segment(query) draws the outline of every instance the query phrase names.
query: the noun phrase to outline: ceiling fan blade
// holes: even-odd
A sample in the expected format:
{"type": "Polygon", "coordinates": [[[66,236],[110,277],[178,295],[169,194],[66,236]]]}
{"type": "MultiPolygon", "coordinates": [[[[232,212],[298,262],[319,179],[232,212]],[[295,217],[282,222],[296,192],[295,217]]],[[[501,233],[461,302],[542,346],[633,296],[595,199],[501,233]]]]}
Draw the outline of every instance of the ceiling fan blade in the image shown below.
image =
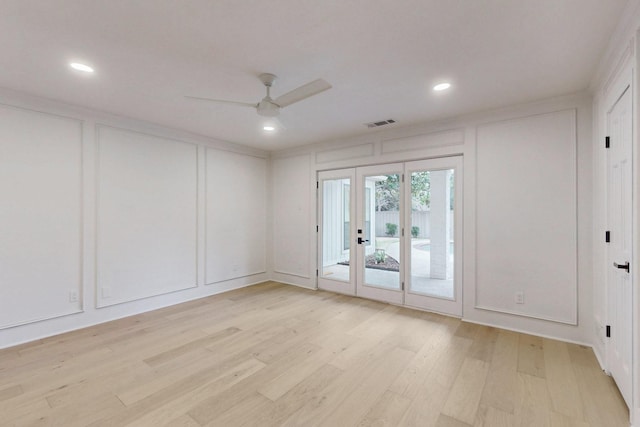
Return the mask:
{"type": "Polygon", "coordinates": [[[327,90],[333,87],[329,83],[322,79],[318,79],[309,83],[308,83],[282,95],[275,99],[274,102],[281,107],[285,107],[292,104],[327,90]]]}
{"type": "Polygon", "coordinates": [[[275,117],[271,120],[273,120],[273,123],[277,126],[275,127],[281,130],[287,130],[288,127],[284,124],[281,117],[275,117]]]}
{"type": "Polygon", "coordinates": [[[203,101],[215,102],[219,103],[223,103],[241,106],[256,108],[258,106],[255,104],[242,102],[225,100],[215,99],[203,97],[187,96],[185,96],[186,98],[198,100],[203,101]]]}

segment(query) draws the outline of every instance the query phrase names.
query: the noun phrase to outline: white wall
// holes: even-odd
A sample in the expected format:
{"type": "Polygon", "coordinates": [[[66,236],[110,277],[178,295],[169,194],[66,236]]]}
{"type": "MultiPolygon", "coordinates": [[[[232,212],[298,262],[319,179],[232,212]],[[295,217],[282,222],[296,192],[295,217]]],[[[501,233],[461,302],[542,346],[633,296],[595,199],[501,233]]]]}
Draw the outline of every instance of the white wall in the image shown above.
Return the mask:
{"type": "Polygon", "coordinates": [[[150,124],[66,105],[6,90],[0,90],[0,348],[268,280],[266,246],[269,203],[267,194],[269,177],[267,153],[150,124]]]}
{"type": "Polygon", "coordinates": [[[79,297],[81,291],[82,255],[81,244],[82,205],[81,188],[82,184],[81,157],[82,124],[80,120],[0,105],[0,327],[7,327],[78,312],[81,308],[79,297]],[[74,293],[78,298],[74,301],[68,297],[74,293]]]}
{"type": "Polygon", "coordinates": [[[286,283],[311,288],[315,287],[315,261],[310,260],[314,251],[316,230],[315,221],[315,180],[311,171],[310,158],[308,154],[281,157],[272,160],[272,188],[273,224],[272,255],[273,259],[272,274],[273,279],[286,283]]]}
{"type": "Polygon", "coordinates": [[[212,284],[238,277],[254,275],[266,272],[266,261],[267,193],[267,163],[261,158],[207,148],[206,153],[206,268],[205,283],[212,284]]]}
{"type": "MultiPolygon", "coordinates": [[[[591,232],[591,98],[586,92],[437,123],[387,130],[381,129],[364,136],[273,153],[274,171],[273,192],[284,195],[288,184],[308,176],[308,185],[297,184],[297,201],[307,200],[308,208],[287,209],[287,223],[295,223],[300,230],[315,230],[315,215],[308,215],[316,209],[315,179],[317,171],[462,154],[464,159],[464,212],[463,299],[465,320],[583,343],[590,343],[593,329],[592,315],[591,232]],[[545,243],[539,238],[532,240],[530,231],[551,228],[548,242],[553,248],[527,259],[515,260],[521,264],[517,289],[525,291],[525,305],[514,308],[513,283],[509,283],[509,272],[485,269],[492,263],[485,252],[475,249],[478,243],[485,249],[497,249],[485,238],[500,231],[497,224],[482,220],[493,214],[493,209],[512,209],[509,196],[520,194],[517,190],[527,191],[536,168],[528,168],[527,173],[515,164],[505,165],[505,155],[523,154],[520,165],[527,163],[530,144],[540,138],[551,138],[539,142],[537,166],[543,165],[555,173],[552,177],[539,176],[541,188],[532,191],[536,200],[519,197],[519,203],[536,214],[520,218],[509,217],[511,227],[517,226],[524,239],[498,242],[502,253],[531,253],[530,245],[539,250],[545,243]],[[505,194],[505,188],[491,200],[483,199],[487,194],[477,187],[479,183],[490,185],[506,180],[511,186],[511,194],[505,194]],[[548,223],[553,216],[545,214],[543,223],[531,223],[537,214],[559,210],[560,221],[548,223]],[[555,266],[551,272],[531,265],[538,262],[555,266]],[[568,264],[556,266],[556,256],[569,257],[568,264]],[[501,273],[501,277],[476,277],[479,271],[486,273],[501,273]],[[510,149],[494,161],[490,158],[504,148],[510,149]],[[561,188],[556,194],[553,187],[559,179],[561,188]],[[540,195],[545,193],[553,195],[553,201],[540,195]],[[302,167],[307,158],[311,165],[302,167]],[[545,128],[532,133],[539,125],[545,128]]],[[[312,244],[309,252],[297,253],[292,262],[283,257],[277,267],[280,273],[276,279],[298,284],[297,276],[312,276],[304,283],[315,285],[316,249],[312,244]],[[285,274],[292,268],[296,268],[296,276],[285,274]],[[300,270],[307,264],[306,273],[300,270]]],[[[274,250],[294,245],[306,247],[299,235],[293,233],[274,240],[274,250]]],[[[280,215],[279,198],[274,200],[274,218],[280,215]]],[[[308,236],[315,243],[315,232],[308,236]]]]}
{"type": "Polygon", "coordinates": [[[484,124],[477,127],[476,168],[476,307],[572,324],[577,324],[577,308],[576,139],[576,109],[569,109],[532,116],[484,124]],[[516,292],[523,292],[525,304],[517,304],[515,298],[516,292]]]}
{"type": "Polygon", "coordinates": [[[99,125],[97,129],[97,226],[96,242],[97,276],[97,306],[102,307],[197,286],[197,145],[180,141],[99,125]]]}

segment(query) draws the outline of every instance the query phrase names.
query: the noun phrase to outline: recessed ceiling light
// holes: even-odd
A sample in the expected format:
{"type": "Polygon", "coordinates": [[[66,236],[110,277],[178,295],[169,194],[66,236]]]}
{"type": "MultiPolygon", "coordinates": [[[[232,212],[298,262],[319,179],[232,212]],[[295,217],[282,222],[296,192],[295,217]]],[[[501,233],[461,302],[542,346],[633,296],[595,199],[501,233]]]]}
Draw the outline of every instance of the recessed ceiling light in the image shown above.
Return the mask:
{"type": "Polygon", "coordinates": [[[275,127],[273,126],[265,126],[262,128],[266,131],[274,131],[275,129],[275,127]]]}
{"type": "Polygon", "coordinates": [[[87,65],[80,63],[72,62],[74,63],[70,63],[70,65],[73,69],[84,72],[89,73],[93,73],[94,71],[95,70],[91,67],[87,65]]]}
{"type": "Polygon", "coordinates": [[[435,91],[442,91],[450,88],[452,84],[444,82],[446,83],[441,83],[434,86],[433,89],[435,91]]]}

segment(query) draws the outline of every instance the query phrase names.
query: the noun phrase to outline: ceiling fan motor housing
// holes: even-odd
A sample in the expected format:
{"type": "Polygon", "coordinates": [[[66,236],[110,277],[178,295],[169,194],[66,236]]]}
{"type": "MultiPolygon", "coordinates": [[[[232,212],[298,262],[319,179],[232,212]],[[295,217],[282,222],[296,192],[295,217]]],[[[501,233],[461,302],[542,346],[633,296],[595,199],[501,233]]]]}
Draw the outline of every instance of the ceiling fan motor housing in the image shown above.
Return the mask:
{"type": "Polygon", "coordinates": [[[259,115],[266,117],[274,117],[278,116],[280,111],[280,107],[272,101],[269,97],[266,97],[258,103],[257,107],[257,111],[259,115]]]}

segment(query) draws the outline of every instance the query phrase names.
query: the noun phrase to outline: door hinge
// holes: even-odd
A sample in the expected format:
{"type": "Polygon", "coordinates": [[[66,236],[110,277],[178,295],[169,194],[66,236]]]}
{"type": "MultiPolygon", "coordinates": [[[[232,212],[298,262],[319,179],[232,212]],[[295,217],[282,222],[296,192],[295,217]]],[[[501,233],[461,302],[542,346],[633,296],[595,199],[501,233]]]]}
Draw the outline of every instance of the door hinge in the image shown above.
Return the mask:
{"type": "Polygon", "coordinates": [[[316,232],[319,232],[319,227],[317,224],[316,228],[316,232]]]}
{"type": "Polygon", "coordinates": [[[403,182],[404,184],[405,178],[403,173],[401,176],[401,182],[403,182]]]}
{"type": "Polygon", "coordinates": [[[317,183],[316,188],[319,189],[319,181],[318,182],[317,180],[316,185],[317,183]]]}
{"type": "Polygon", "coordinates": [[[402,228],[401,233],[402,237],[404,237],[404,228],[402,228]]]}
{"type": "Polygon", "coordinates": [[[605,234],[605,241],[606,243],[610,243],[610,231],[606,231],[605,234]]]}
{"type": "Polygon", "coordinates": [[[405,284],[403,281],[401,284],[401,290],[404,291],[404,288],[405,284]]]}
{"type": "Polygon", "coordinates": [[[605,148],[610,148],[610,138],[611,137],[607,136],[605,138],[605,148]]]}
{"type": "Polygon", "coordinates": [[[606,337],[609,338],[611,337],[611,329],[610,325],[606,325],[606,337]]]}
{"type": "Polygon", "coordinates": [[[319,276],[319,271],[320,270],[316,269],[316,276],[319,276]]]}

